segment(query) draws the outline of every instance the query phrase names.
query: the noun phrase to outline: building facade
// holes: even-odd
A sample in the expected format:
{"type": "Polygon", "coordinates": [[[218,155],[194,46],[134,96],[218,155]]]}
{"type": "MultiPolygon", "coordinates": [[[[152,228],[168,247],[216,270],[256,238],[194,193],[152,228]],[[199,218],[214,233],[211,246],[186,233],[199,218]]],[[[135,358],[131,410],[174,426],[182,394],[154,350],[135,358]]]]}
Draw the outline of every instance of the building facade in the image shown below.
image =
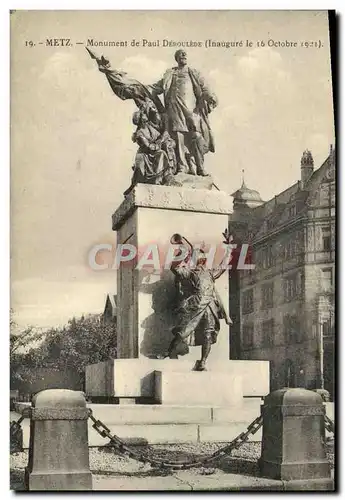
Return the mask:
{"type": "Polygon", "coordinates": [[[304,152],[301,161],[299,181],[267,202],[263,202],[258,192],[247,188],[245,184],[232,195],[234,199],[234,211],[230,218],[229,229],[237,244],[248,243],[252,250],[252,261],[255,265],[255,270],[230,270],[230,307],[233,323],[231,331],[230,354],[231,359],[258,359],[270,361],[271,390],[287,387],[324,388],[334,395],[334,326],[335,268],[335,154],[331,146],[330,155],[319,168],[315,170],[312,154],[308,151],[304,152]]]}

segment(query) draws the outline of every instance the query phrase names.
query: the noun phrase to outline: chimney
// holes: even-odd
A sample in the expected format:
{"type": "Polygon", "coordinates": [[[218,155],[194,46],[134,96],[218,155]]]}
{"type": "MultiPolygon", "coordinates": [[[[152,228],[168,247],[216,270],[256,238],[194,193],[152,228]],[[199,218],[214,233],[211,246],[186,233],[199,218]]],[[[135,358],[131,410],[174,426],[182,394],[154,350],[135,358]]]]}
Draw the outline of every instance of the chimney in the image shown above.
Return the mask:
{"type": "Polygon", "coordinates": [[[329,162],[330,164],[334,169],[335,165],[335,150],[332,144],[330,145],[329,162]]]}
{"type": "Polygon", "coordinates": [[[309,150],[305,150],[301,158],[301,177],[302,189],[304,189],[306,185],[307,182],[313,173],[314,171],[314,161],[311,153],[309,150]]]}

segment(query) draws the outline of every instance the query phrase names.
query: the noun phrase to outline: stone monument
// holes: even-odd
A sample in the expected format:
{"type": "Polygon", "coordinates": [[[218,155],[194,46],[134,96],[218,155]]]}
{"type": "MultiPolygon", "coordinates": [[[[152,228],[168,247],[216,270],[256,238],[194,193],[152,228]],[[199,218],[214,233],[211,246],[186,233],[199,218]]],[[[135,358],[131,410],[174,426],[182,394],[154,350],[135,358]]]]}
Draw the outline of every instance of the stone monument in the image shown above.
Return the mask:
{"type": "MultiPolygon", "coordinates": [[[[132,120],[137,127],[132,139],[140,145],[134,162],[132,181],[121,204],[112,216],[112,228],[116,232],[120,261],[117,273],[118,332],[117,359],[86,367],[86,393],[91,397],[118,397],[120,403],[138,403],[150,401],[154,404],[221,406],[235,409],[241,406],[244,397],[262,397],[269,393],[269,363],[264,361],[230,360],[228,307],[229,301],[228,272],[220,272],[214,289],[213,284],[206,293],[214,296],[196,308],[202,320],[198,327],[212,339],[200,359],[200,342],[193,342],[197,328],[191,328],[184,340],[188,348],[172,357],[172,347],[178,316],[176,279],[170,265],[165,265],[170,251],[172,235],[180,234],[187,238],[194,248],[203,248],[206,253],[216,246],[215,266],[219,266],[218,250],[230,241],[222,242],[222,234],[228,238],[228,219],[231,212],[231,200],[228,194],[219,190],[205,168],[205,154],[216,152],[209,117],[218,101],[198,71],[188,66],[186,52],[179,50],[175,55],[177,66],[167,70],[160,81],[152,85],[144,85],[119,71],[111,69],[109,61],[90,52],[91,57],[97,61],[99,69],[106,77],[114,93],[122,99],[132,99],[138,108],[132,120]],[[136,248],[136,255],[129,255],[136,248]],[[163,102],[159,97],[163,93],[163,102]]],[[[195,301],[198,293],[193,292],[191,300],[195,301]]]]}

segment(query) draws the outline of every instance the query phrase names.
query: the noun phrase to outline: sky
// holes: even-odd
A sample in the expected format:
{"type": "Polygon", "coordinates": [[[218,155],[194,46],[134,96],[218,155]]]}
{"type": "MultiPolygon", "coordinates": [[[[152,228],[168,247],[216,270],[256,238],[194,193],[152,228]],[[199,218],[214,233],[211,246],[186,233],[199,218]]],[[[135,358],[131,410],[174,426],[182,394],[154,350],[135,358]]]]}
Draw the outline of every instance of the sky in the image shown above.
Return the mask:
{"type": "Polygon", "coordinates": [[[230,194],[241,185],[242,168],[247,186],[259,191],[263,199],[269,199],[299,179],[301,153],[307,148],[312,150],[316,168],[324,161],[334,140],[334,129],[327,13],[308,11],[202,11],[198,12],[54,11],[18,11],[11,15],[11,304],[19,326],[33,325],[44,328],[63,325],[73,316],[102,312],[107,293],[116,293],[116,271],[94,271],[88,266],[87,255],[93,245],[103,243],[116,244],[116,234],[111,229],[111,216],[123,199],[122,193],[129,186],[136,147],[131,141],[134,102],[118,100],[81,43],[92,38],[97,41],[127,41],[127,47],[93,47],[94,52],[107,56],[114,67],[145,83],[155,83],[167,68],[175,65],[173,57],[176,47],[162,47],[163,40],[180,41],[243,41],[243,47],[187,48],[188,63],[203,74],[218,98],[219,104],[210,117],[216,143],[216,152],[206,156],[205,164],[219,188],[230,194]],[[71,38],[72,47],[45,46],[46,38],[71,38]],[[297,47],[267,47],[269,38],[275,42],[297,42],[297,47]],[[142,47],[142,39],[160,42],[161,47],[142,47]],[[321,48],[301,46],[301,42],[320,42],[321,48]],[[139,41],[139,46],[130,46],[132,39],[139,41]],[[253,46],[247,47],[246,40],[253,42],[253,46]]]}

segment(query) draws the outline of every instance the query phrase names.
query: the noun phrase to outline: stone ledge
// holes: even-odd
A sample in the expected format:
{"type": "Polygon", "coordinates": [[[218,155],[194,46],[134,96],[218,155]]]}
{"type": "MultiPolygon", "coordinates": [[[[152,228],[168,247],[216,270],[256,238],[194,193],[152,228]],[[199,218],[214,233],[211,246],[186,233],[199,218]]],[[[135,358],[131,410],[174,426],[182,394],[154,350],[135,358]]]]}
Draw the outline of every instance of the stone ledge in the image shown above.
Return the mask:
{"type": "MultiPolygon", "coordinates": [[[[143,357],[139,359],[118,359],[86,366],[86,392],[88,396],[128,397],[126,398],[154,397],[155,391],[154,371],[166,371],[191,373],[194,362],[182,360],[156,360],[143,357]],[[106,370],[104,364],[110,365],[106,370]]],[[[233,360],[219,361],[210,359],[207,373],[224,372],[242,376],[243,382],[243,395],[260,397],[265,396],[269,393],[269,361],[245,360],[233,360]]],[[[212,401],[208,401],[206,405],[211,405],[212,401]]]]}
{"type": "Polygon", "coordinates": [[[136,209],[140,207],[153,208],[171,210],[181,210],[186,211],[228,215],[232,213],[232,204],[231,197],[226,193],[222,191],[181,187],[138,184],[125,198],[119,207],[112,216],[112,229],[117,231],[136,209]]]}
{"type": "Polygon", "coordinates": [[[145,404],[129,405],[124,406],[116,404],[88,404],[88,407],[92,409],[94,417],[102,421],[106,424],[124,424],[128,425],[137,424],[186,424],[190,423],[205,424],[213,422],[219,424],[242,422],[247,422],[248,424],[260,415],[260,399],[254,407],[251,402],[244,398],[240,407],[222,407],[209,405],[205,406],[145,404]]]}
{"type": "Polygon", "coordinates": [[[102,421],[107,424],[116,424],[125,425],[140,424],[144,425],[167,424],[190,424],[211,423],[213,408],[210,406],[186,406],[146,405],[113,405],[91,404],[88,406],[92,409],[94,417],[102,421]]]}
{"type": "Polygon", "coordinates": [[[155,371],[155,397],[158,402],[164,405],[189,405],[193,406],[198,405],[226,406],[241,409],[243,401],[242,376],[224,372],[198,372],[194,371],[188,372],[173,372],[164,369],[155,371]]]}
{"type": "MultiPolygon", "coordinates": [[[[173,424],[157,424],[149,425],[145,424],[141,425],[113,425],[109,424],[108,427],[112,433],[114,433],[122,439],[126,440],[130,438],[136,438],[145,439],[150,444],[167,444],[193,442],[198,442],[198,424],[181,424],[177,425],[173,424]]],[[[90,421],[88,430],[89,434],[89,447],[99,446],[106,446],[109,442],[108,438],[103,438],[92,428],[92,424],[90,421]]]]}

